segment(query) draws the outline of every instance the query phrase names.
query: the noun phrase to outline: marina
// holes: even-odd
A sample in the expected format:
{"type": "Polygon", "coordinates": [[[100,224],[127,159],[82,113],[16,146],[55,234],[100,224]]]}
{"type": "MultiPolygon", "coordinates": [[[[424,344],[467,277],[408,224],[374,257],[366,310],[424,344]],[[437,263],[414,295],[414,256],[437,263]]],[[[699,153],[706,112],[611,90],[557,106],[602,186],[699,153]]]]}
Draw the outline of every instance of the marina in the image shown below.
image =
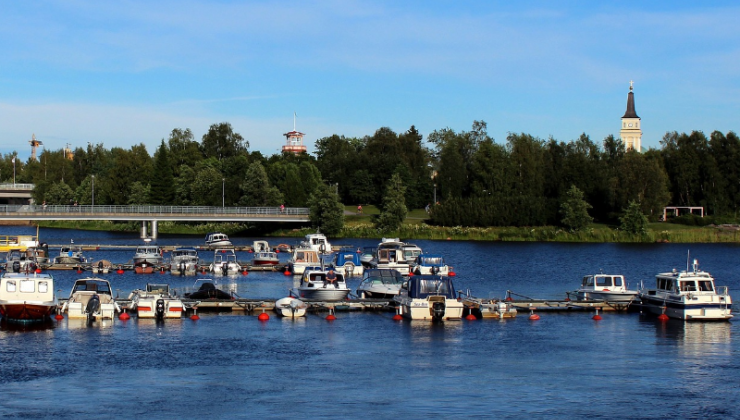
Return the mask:
{"type": "MultiPolygon", "coordinates": [[[[316,299],[285,299],[300,283],[300,276],[278,271],[252,271],[224,276],[202,275],[177,275],[167,271],[140,276],[132,270],[95,275],[110,282],[114,302],[121,308],[114,318],[87,319],[66,317],[38,323],[0,323],[0,373],[8,385],[0,414],[7,416],[22,411],[37,418],[60,408],[91,415],[77,395],[87,395],[93,388],[102,404],[122,412],[166,398],[175,411],[207,416],[209,411],[194,403],[190,394],[217,386],[227,377],[232,391],[221,402],[224,409],[238,411],[249,405],[250,414],[270,418],[296,407],[303,414],[317,418],[362,411],[382,418],[392,413],[415,418],[434,414],[459,418],[471,413],[468,401],[496,408],[501,417],[519,417],[522,413],[537,417],[608,417],[625,406],[607,401],[584,406],[577,403],[583,395],[595,395],[588,384],[604,380],[604,370],[624,400],[638,401],[660,389],[661,398],[651,407],[639,407],[641,418],[664,418],[667,414],[707,418],[728,416],[724,406],[714,400],[740,401],[727,387],[740,387],[740,381],[715,366],[740,367],[733,356],[737,351],[738,322],[662,321],[633,302],[628,308],[612,307],[600,300],[579,300],[573,293],[586,273],[618,273],[630,281],[630,290],[641,281],[650,286],[666,266],[685,266],[685,246],[665,244],[636,247],[611,244],[545,244],[415,241],[426,253],[441,254],[455,268],[454,285],[463,308],[462,318],[440,322],[404,319],[396,322],[392,299],[360,299],[357,293],[363,277],[347,277],[348,299],[332,302],[316,299]],[[134,289],[145,290],[148,284],[168,284],[168,292],[184,304],[181,318],[138,318],[128,297],[134,289]],[[304,392],[275,381],[253,381],[254,374],[272,378],[297,375],[310,382],[333,383],[337,391],[353,397],[343,405],[307,403],[304,392]],[[121,398],[115,381],[82,372],[126,369],[127,385],[150,389],[143,397],[121,398]],[[687,397],[683,384],[700,378],[721,378],[727,386],[714,390],[712,399],[687,397]],[[435,393],[445,404],[407,406],[407,402],[441,379],[461,384],[435,393]],[[490,381],[506,382],[508,393],[490,393],[490,381]],[[12,403],[29,397],[40,402],[31,409],[12,403]],[[214,288],[201,291],[198,279],[211,279],[214,288]],[[591,362],[595,353],[610,353],[610,357],[591,362]],[[391,381],[405,385],[385,393],[391,381]],[[90,355],[96,362],[77,360],[80,354],[90,355]],[[221,290],[223,295],[214,298],[206,290],[221,290]],[[567,380],[577,371],[580,381],[567,380]],[[495,261],[489,265],[480,264],[481,259],[495,261]],[[274,308],[282,300],[280,314],[274,308]],[[354,378],[337,382],[336,377],[354,378]]],[[[706,244],[692,246],[691,252],[731,295],[740,285],[727,258],[735,253],[734,246],[706,244]]],[[[62,235],[68,239],[48,239],[48,243],[88,243],[137,244],[137,237],[111,233],[51,231],[43,236],[62,235]]],[[[77,280],[92,276],[89,271],[50,270],[61,306],[77,280]]],[[[93,261],[126,261],[134,253],[132,248],[84,252],[93,261]]],[[[159,247],[189,246],[203,238],[159,238],[159,247]]],[[[258,238],[230,237],[235,247],[248,246],[258,238]]],[[[346,240],[360,248],[375,246],[379,240],[346,240]]],[[[251,253],[236,249],[238,261],[250,261],[251,253]]],[[[287,265],[291,254],[280,252],[281,266],[287,265]]],[[[282,238],[266,238],[271,243],[289,242],[282,238]]],[[[626,403],[634,410],[640,404],[626,403]]]]}

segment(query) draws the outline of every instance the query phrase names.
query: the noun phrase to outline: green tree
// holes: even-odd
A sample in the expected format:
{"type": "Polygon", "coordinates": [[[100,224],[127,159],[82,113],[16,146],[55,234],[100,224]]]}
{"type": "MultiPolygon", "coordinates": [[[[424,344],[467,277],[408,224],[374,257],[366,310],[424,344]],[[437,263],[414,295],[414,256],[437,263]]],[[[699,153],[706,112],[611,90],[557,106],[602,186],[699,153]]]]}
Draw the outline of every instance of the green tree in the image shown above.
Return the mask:
{"type": "Polygon", "coordinates": [[[383,201],[382,210],[376,222],[376,227],[383,231],[394,231],[399,229],[407,216],[407,209],[405,203],[405,196],[406,188],[401,177],[398,173],[394,173],[387,185],[383,201]]]}
{"type": "Polygon", "coordinates": [[[647,234],[648,219],[643,213],[639,202],[635,201],[630,201],[628,206],[620,220],[621,224],[620,228],[624,231],[633,234],[647,234]]]}
{"type": "Polygon", "coordinates": [[[339,197],[333,188],[329,188],[326,184],[321,183],[309,198],[310,218],[313,227],[330,236],[340,233],[344,225],[344,207],[340,201],[339,197]]]}
{"type": "Polygon", "coordinates": [[[74,200],[74,192],[71,187],[67,185],[63,180],[58,182],[54,183],[48,188],[44,197],[43,197],[42,203],[44,199],[49,205],[69,205],[70,200],[74,200]]]}
{"type": "Polygon", "coordinates": [[[588,226],[593,220],[588,213],[588,209],[592,206],[585,201],[583,192],[574,185],[573,184],[566,194],[566,198],[561,205],[560,209],[562,217],[561,222],[567,227],[572,230],[581,230],[588,226]]]}
{"type": "Polygon", "coordinates": [[[271,186],[265,168],[258,160],[248,166],[245,178],[241,185],[242,195],[238,204],[245,206],[279,206],[283,201],[282,193],[275,187],[271,186]]]}
{"type": "Polygon", "coordinates": [[[153,176],[150,185],[149,203],[157,205],[172,205],[174,198],[174,178],[168,151],[163,139],[161,144],[154,156],[153,176]]]}
{"type": "Polygon", "coordinates": [[[149,184],[145,184],[139,181],[135,181],[130,187],[130,191],[128,195],[127,204],[132,205],[138,205],[151,204],[149,199],[151,191],[149,184]]]}
{"type": "Polygon", "coordinates": [[[202,151],[206,158],[211,157],[216,158],[219,162],[230,157],[236,156],[247,151],[249,144],[240,134],[234,132],[232,126],[228,123],[225,122],[211,125],[208,132],[203,136],[201,144],[202,151]]]}

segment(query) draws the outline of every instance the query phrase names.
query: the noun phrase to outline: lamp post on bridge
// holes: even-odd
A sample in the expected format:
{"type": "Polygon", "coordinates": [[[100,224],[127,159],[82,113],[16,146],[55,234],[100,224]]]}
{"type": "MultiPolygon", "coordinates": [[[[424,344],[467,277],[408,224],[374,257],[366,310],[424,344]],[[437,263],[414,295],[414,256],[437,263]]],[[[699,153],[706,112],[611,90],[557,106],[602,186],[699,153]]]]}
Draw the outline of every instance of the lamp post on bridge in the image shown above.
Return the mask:
{"type": "Polygon", "coordinates": [[[94,190],[95,184],[94,185],[95,180],[95,174],[91,175],[92,185],[92,204],[93,208],[95,204],[95,188],[94,190]]]}
{"type": "Polygon", "coordinates": [[[222,208],[226,207],[225,206],[225,178],[222,178],[222,208]]]}

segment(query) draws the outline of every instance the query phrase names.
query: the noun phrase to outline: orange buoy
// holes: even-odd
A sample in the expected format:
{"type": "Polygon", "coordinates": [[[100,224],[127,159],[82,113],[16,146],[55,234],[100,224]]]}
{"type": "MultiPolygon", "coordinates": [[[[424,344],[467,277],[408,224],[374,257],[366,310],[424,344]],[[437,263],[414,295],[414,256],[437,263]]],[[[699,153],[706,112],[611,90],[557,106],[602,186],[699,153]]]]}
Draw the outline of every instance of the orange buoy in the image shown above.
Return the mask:
{"type": "Polygon", "coordinates": [[[669,320],[669,317],[665,314],[664,313],[658,316],[658,320],[664,322],[669,320]]]}
{"type": "Polygon", "coordinates": [[[327,321],[332,321],[336,320],[336,317],[334,315],[330,313],[326,318],[327,321]]]}
{"type": "Polygon", "coordinates": [[[477,317],[471,313],[465,317],[466,320],[471,321],[477,320],[477,317]]]}
{"type": "Polygon", "coordinates": [[[58,320],[63,320],[64,318],[64,316],[58,313],[58,314],[55,315],[55,319],[58,320]]]}
{"type": "Polygon", "coordinates": [[[395,321],[400,321],[404,318],[398,313],[396,313],[393,317],[392,319],[395,321]]]}
{"type": "Polygon", "coordinates": [[[263,312],[258,316],[258,320],[261,321],[266,321],[270,319],[270,317],[267,313],[263,312]]]}
{"type": "Polygon", "coordinates": [[[125,321],[130,319],[130,315],[126,312],[125,311],[119,315],[119,319],[125,321]]]}
{"type": "Polygon", "coordinates": [[[118,274],[123,274],[124,272],[124,270],[123,269],[119,269],[115,272],[118,274]]]}
{"type": "Polygon", "coordinates": [[[530,312],[529,320],[539,320],[540,318],[540,316],[539,315],[534,313],[534,308],[532,308],[531,307],[530,312]]]}
{"type": "Polygon", "coordinates": [[[248,274],[247,270],[243,270],[242,274],[246,276],[247,274],[248,276],[248,274]]]}

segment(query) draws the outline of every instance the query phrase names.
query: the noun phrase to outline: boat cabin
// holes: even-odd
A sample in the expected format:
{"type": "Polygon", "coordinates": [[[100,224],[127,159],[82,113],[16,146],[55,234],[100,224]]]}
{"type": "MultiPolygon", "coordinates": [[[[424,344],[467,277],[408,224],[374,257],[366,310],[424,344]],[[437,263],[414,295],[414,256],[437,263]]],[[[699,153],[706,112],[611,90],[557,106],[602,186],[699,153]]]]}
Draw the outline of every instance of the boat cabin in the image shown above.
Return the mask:
{"type": "Polygon", "coordinates": [[[413,261],[423,253],[422,249],[415,244],[405,243],[402,247],[403,255],[405,261],[413,261]]]}
{"type": "Polygon", "coordinates": [[[321,262],[319,255],[316,250],[310,249],[295,249],[293,256],[293,261],[300,263],[320,264],[321,262]]]}
{"type": "Polygon", "coordinates": [[[415,263],[422,266],[431,267],[440,267],[445,266],[444,258],[440,255],[434,254],[424,254],[416,256],[415,263]]]}
{"type": "Polygon", "coordinates": [[[94,279],[85,279],[81,280],[77,280],[74,285],[73,289],[71,293],[72,295],[78,292],[94,292],[98,294],[102,294],[112,296],[112,292],[111,290],[110,283],[104,280],[94,279]]]}
{"type": "Polygon", "coordinates": [[[171,258],[178,258],[189,257],[194,259],[198,259],[198,254],[197,250],[190,248],[180,248],[173,250],[171,253],[171,258]]]}
{"type": "Polygon", "coordinates": [[[449,299],[456,299],[456,293],[451,279],[450,278],[433,275],[418,275],[412,277],[405,284],[403,288],[407,290],[408,297],[414,299],[425,299],[430,296],[443,296],[449,299]]]}
{"type": "Polygon", "coordinates": [[[213,264],[219,265],[225,262],[232,263],[230,262],[236,263],[237,259],[234,250],[230,249],[222,249],[214,252],[214,259],[213,264]]]}
{"type": "MultiPolygon", "coordinates": [[[[309,285],[309,287],[313,287],[312,283],[313,284],[318,283],[322,284],[326,282],[326,272],[307,268],[301,280],[302,285],[309,285]]],[[[344,276],[340,273],[335,272],[336,278],[336,283],[340,283],[345,281],[344,276]]]]}
{"type": "Polygon", "coordinates": [[[206,245],[230,245],[231,243],[229,238],[226,234],[219,232],[211,232],[206,235],[205,240],[206,245]]]}
{"type": "Polygon", "coordinates": [[[156,294],[169,295],[169,285],[167,284],[160,284],[148,283],[146,286],[146,291],[147,293],[156,294]]]}
{"type": "Polygon", "coordinates": [[[138,246],[136,249],[135,254],[146,255],[161,255],[162,251],[160,247],[155,245],[141,245],[143,246],[138,246]]]}
{"type": "Polygon", "coordinates": [[[704,292],[715,293],[714,280],[709,273],[703,272],[687,273],[685,272],[679,273],[675,269],[673,272],[660,274],[656,276],[656,290],[670,293],[693,292],[704,292]]]}
{"type": "Polygon", "coordinates": [[[325,235],[318,233],[313,234],[306,234],[304,243],[308,246],[314,249],[318,250],[322,252],[331,252],[332,248],[325,235]]]}
{"type": "Polygon", "coordinates": [[[583,277],[581,289],[605,290],[603,289],[614,290],[622,290],[626,287],[623,275],[612,275],[599,274],[595,275],[588,275],[583,277]]]}
{"type": "Polygon", "coordinates": [[[20,302],[35,301],[50,301],[55,300],[53,280],[52,276],[48,274],[35,274],[29,275],[18,273],[4,273],[0,279],[0,300],[5,301],[16,301],[20,302]]]}
{"type": "Polygon", "coordinates": [[[252,247],[254,252],[257,252],[270,251],[268,242],[266,241],[254,241],[252,247]]]}
{"type": "Polygon", "coordinates": [[[334,254],[333,263],[334,267],[339,267],[344,265],[348,263],[352,263],[356,266],[361,266],[360,254],[355,251],[351,249],[343,249],[334,254]]]}
{"type": "Polygon", "coordinates": [[[366,269],[363,274],[363,278],[361,282],[361,286],[374,285],[396,285],[404,283],[404,277],[399,271],[392,269],[366,269]]]}

